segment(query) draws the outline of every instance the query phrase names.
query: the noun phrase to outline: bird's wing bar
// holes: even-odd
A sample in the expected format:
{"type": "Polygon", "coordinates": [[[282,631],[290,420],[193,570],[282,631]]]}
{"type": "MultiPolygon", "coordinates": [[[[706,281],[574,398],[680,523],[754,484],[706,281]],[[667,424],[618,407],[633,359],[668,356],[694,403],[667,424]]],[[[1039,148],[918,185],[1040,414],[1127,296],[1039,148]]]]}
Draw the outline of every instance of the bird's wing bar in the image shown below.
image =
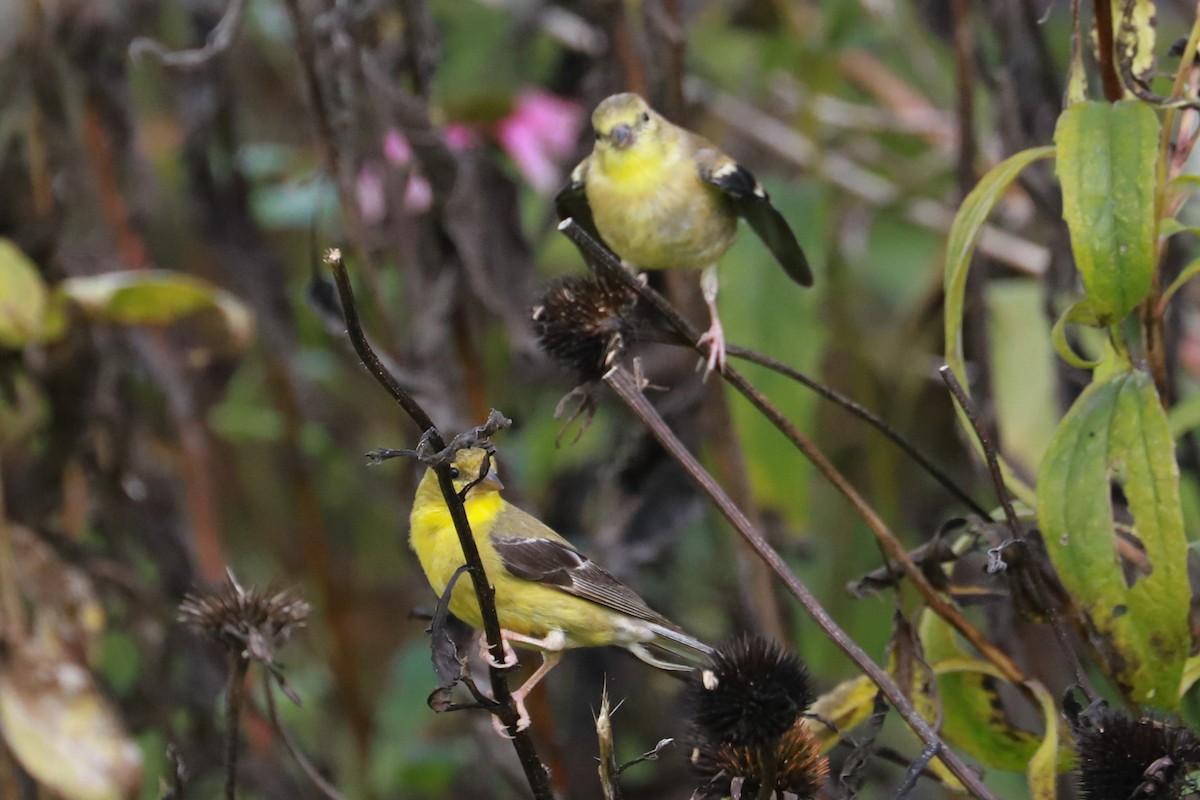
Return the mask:
{"type": "Polygon", "coordinates": [[[599,243],[603,241],[598,233],[587,197],[585,187],[590,156],[580,162],[572,172],[568,182],[555,197],[555,210],[560,221],[571,218],[599,243]]]}
{"type": "Polygon", "coordinates": [[[492,542],[505,568],[516,577],[548,585],[636,618],[657,623],[673,629],[675,626],[649,607],[637,594],[619,582],[616,578],[565,542],[551,539],[516,537],[493,537],[492,542]]]}
{"type": "Polygon", "coordinates": [[[803,286],[811,286],[813,282],[812,272],[806,258],[785,218],[771,203],[766,191],[750,172],[726,155],[712,148],[697,149],[696,157],[699,174],[702,180],[720,189],[733,203],[736,213],[747,221],[791,278],[803,286]]]}

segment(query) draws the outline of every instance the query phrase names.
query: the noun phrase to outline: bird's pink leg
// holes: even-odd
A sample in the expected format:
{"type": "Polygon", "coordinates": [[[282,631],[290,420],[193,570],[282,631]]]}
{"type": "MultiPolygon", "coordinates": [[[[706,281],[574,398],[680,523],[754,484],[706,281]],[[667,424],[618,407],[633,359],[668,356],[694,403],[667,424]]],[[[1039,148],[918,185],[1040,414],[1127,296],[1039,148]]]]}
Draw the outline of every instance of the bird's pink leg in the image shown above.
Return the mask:
{"type": "Polygon", "coordinates": [[[710,313],[711,324],[709,329],[699,338],[698,345],[708,344],[709,349],[704,374],[705,380],[716,369],[723,372],[726,364],[726,347],[723,327],[720,321],[716,303],[718,291],[718,280],[715,262],[704,269],[701,276],[701,285],[703,296],[710,313]]]}
{"type": "MultiPolygon", "coordinates": [[[[502,637],[507,645],[510,640],[536,647],[542,651],[542,663],[520,688],[512,692],[512,697],[518,713],[516,731],[522,731],[529,727],[531,720],[524,701],[527,696],[533,689],[560,660],[565,644],[565,637],[562,631],[556,630],[541,639],[522,635],[508,630],[502,630],[502,637]]],[[[495,731],[502,737],[511,738],[504,724],[497,715],[492,715],[492,724],[495,731]]]]}

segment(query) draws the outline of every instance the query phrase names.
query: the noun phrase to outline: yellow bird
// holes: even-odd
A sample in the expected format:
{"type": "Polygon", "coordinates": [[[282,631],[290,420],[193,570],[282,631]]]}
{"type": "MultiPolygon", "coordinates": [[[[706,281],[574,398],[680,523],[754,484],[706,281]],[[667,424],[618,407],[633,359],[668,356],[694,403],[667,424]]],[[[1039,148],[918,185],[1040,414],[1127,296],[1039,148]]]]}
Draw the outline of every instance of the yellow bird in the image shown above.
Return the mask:
{"type": "Polygon", "coordinates": [[[613,94],[598,105],[592,116],[595,141],[593,152],[574,169],[568,183],[555,199],[559,219],[571,218],[600,239],[628,265],[644,269],[703,269],[701,283],[712,325],[699,341],[710,344],[707,371],[725,366],[725,340],[716,305],[718,287],[716,263],[735,241],[738,217],[745,218],[790,277],[803,286],[812,286],[813,278],[808,262],[786,220],[772,204],[764,189],[749,172],[707,140],[666,120],[635,93],[613,94]]]}
{"type": "MultiPolygon", "coordinates": [[[[495,663],[482,641],[484,659],[494,666],[507,667],[516,664],[512,643],[541,650],[543,663],[513,695],[520,717],[518,731],[530,725],[524,700],[533,687],[553,668],[566,648],[620,645],[646,663],[663,670],[691,670],[695,665],[666,660],[658,654],[673,654],[697,662],[713,651],[653,610],[637,595],[541,521],[504,500],[499,492],[503,487],[494,469],[483,470],[490,460],[483,449],[471,448],[457,452],[451,473],[456,491],[467,489],[464,507],[489,580],[495,589],[495,600],[507,661],[495,663]]],[[[465,559],[435,472],[429,468],[418,487],[410,519],[410,543],[434,592],[440,596],[465,559]]],[[[456,582],[448,604],[451,613],[476,628],[482,628],[481,614],[471,582],[464,578],[456,582]]],[[[499,717],[492,717],[495,729],[505,736],[499,717]]]]}

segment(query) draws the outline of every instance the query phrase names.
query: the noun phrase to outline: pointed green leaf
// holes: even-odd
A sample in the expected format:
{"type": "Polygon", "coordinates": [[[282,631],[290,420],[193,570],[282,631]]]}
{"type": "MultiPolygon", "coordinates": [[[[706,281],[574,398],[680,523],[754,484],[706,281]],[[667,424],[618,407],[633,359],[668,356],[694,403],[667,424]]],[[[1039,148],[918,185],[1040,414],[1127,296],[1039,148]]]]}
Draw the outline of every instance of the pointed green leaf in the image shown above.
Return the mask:
{"type": "Polygon", "coordinates": [[[35,265],[18,247],[9,240],[0,238],[0,346],[20,348],[41,338],[46,305],[46,290],[45,285],[35,265]]]}
{"type": "Polygon", "coordinates": [[[1056,796],[1057,773],[1061,761],[1059,746],[1059,716],[1053,698],[1041,684],[1035,681],[1028,681],[1026,685],[1036,697],[1043,714],[1045,733],[1044,737],[1036,752],[1030,761],[1026,772],[1033,800],[1055,800],[1056,796]]]}
{"type": "MultiPolygon", "coordinates": [[[[966,374],[961,341],[966,281],[979,236],[990,212],[1011,183],[1030,163],[1053,156],[1055,151],[1054,147],[1040,147],[1023,151],[1013,155],[989,171],[963,201],[954,220],[948,239],[944,283],[945,302],[944,309],[944,351],[947,364],[960,377],[966,374]]],[[[1022,500],[1032,503],[1032,492],[1023,482],[1006,472],[1010,489],[1022,500]]],[[[965,418],[960,411],[960,419],[966,424],[965,418]]]]}
{"type": "Polygon", "coordinates": [[[1057,153],[1056,171],[1062,186],[1065,219],[1069,227],[1074,257],[1086,289],[1088,299],[1101,325],[1112,325],[1126,316],[1150,292],[1154,261],[1155,197],[1159,120],[1151,106],[1134,100],[1114,103],[1086,102],[1070,106],[1060,116],[1055,134],[1057,153]]]}
{"type": "Polygon", "coordinates": [[[1131,701],[1171,709],[1177,704],[1183,667],[1190,645],[1188,614],[1190,592],[1186,571],[1186,547],[1179,491],[1179,474],[1167,420],[1150,377],[1138,369],[1115,374],[1086,388],[1061,423],[1042,463],[1038,484],[1039,520],[1047,549],[1061,580],[1087,622],[1099,648],[1107,655],[1105,667],[1111,677],[1131,701]],[[1110,483],[1121,484],[1134,521],[1133,531],[1143,545],[1150,572],[1136,575],[1129,586],[1116,549],[1110,483]]]}

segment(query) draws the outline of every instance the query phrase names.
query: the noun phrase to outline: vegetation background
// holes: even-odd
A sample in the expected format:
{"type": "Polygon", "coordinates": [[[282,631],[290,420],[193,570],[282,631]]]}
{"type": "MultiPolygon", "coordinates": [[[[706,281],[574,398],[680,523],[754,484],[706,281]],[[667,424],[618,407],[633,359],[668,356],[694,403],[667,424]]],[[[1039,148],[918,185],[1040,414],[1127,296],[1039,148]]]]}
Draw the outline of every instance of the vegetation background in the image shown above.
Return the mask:
{"type": "MultiPolygon", "coordinates": [[[[45,285],[17,293],[14,272],[0,276],[0,312],[18,316],[58,285],[82,278],[111,302],[119,272],[164,269],[202,281],[131,300],[133,311],[70,312],[57,340],[0,350],[1,517],[21,581],[29,624],[78,634],[56,657],[87,666],[141,752],[141,798],[157,798],[178,754],[190,798],[217,797],[222,781],[225,652],[175,620],[184,593],[219,583],[229,568],[243,585],[285,587],[314,605],[310,621],[278,657],[301,705],[280,709],[300,746],[348,798],[526,797],[513,753],[478,711],[435,716],[425,703],[434,683],[422,618],[435,601],[405,541],[417,468],[398,461],[368,468],[368,449],[414,446],[419,434],[367,374],[320,302],[323,248],[343,247],[373,341],[445,433],[467,429],[497,407],[516,423],[496,439],[507,497],[545,520],[687,629],[712,642],[757,629],[790,644],[807,660],[820,692],[858,673],[770,579],[686,476],[623,407],[601,392],[591,425],[567,424],[555,409],[576,381],[539,350],[529,316],[546,281],[585,270],[579,254],[555,229],[552,195],[590,145],[589,109],[613,91],[637,90],[669,117],[710,137],[757,174],[795,230],[818,274],[814,290],[793,286],[749,233],[721,262],[721,309],[729,339],[797,367],[879,413],[990,509],[996,498],[940,380],[944,243],[957,205],[985,170],[1013,152],[1050,142],[1063,102],[1072,36],[1068,5],[1014,0],[693,1],[339,0],[5,0],[0,14],[0,232],[21,251],[4,251],[0,272],[27,258],[45,285]]],[[[753,517],[838,622],[879,662],[894,628],[892,593],[855,600],[846,585],[882,564],[880,552],[860,518],[747,403],[693,373],[695,354],[660,346],[642,352],[660,412],[753,517]]],[[[1038,165],[1002,200],[968,288],[965,344],[985,425],[1018,473],[1031,477],[1061,416],[1088,378],[1056,357],[1050,342],[1056,296],[1076,283],[1052,167],[1038,165]]],[[[564,798],[599,798],[593,718],[603,687],[622,705],[612,720],[621,761],[681,734],[678,683],[613,650],[571,652],[531,701],[534,739],[564,798]]],[[[746,373],[832,458],[910,548],[970,512],[877,432],[781,376],[747,365],[746,373]]],[[[245,726],[240,792],[244,798],[319,798],[276,740],[252,691],[245,726]]],[[[1048,631],[987,606],[972,617],[1057,695],[1073,679],[1048,631]]],[[[622,776],[626,798],[688,797],[697,784],[678,745],[622,776]]],[[[1180,398],[1195,392],[1200,356],[1194,306],[1186,295],[1168,327],[1172,385],[1180,398]]],[[[63,772],[104,771],[107,744],[85,738],[50,743],[49,759],[63,772]]],[[[41,797],[10,751],[0,749],[0,797],[41,797]]],[[[652,279],[686,312],[703,321],[694,274],[652,279]]],[[[1197,450],[1189,438],[1180,451],[1185,515],[1197,520],[1197,450]]],[[[872,760],[863,796],[888,797],[904,767],[872,760]]],[[[1185,32],[1190,7],[1160,4],[1159,48],[1185,32]]],[[[908,759],[920,752],[918,741],[893,717],[879,740],[908,759]]],[[[999,797],[1027,796],[1021,774],[988,772],[999,797]]],[[[937,784],[922,780],[910,797],[943,797],[937,784]]],[[[1038,714],[1016,707],[1017,719],[1036,732],[1038,714]]]]}

